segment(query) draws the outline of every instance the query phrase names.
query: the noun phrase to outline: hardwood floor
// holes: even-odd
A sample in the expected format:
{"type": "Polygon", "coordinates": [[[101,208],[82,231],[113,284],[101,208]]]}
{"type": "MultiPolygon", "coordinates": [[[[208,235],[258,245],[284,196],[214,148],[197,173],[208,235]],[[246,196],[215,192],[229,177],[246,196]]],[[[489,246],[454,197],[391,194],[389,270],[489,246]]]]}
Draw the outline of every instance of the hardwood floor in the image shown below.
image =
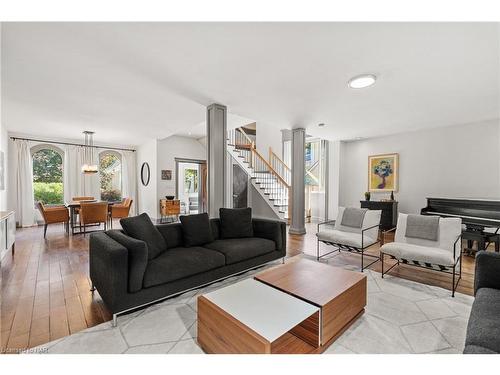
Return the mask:
{"type": "MultiPolygon", "coordinates": [[[[62,226],[52,225],[48,228],[47,239],[43,239],[43,227],[19,229],[16,234],[16,248],[15,255],[7,254],[1,263],[1,278],[0,321],[1,343],[0,352],[11,352],[36,346],[102,323],[111,319],[111,315],[103,303],[97,291],[94,295],[90,292],[90,281],[88,275],[88,236],[66,236],[62,226]]],[[[408,266],[400,266],[391,271],[392,275],[449,289],[451,284],[449,275],[408,266]]],[[[307,249],[316,249],[316,225],[308,223],[306,236],[288,235],[288,255],[295,256],[307,249]]],[[[464,257],[463,277],[457,290],[462,293],[472,294],[474,266],[474,258],[464,257]]],[[[359,265],[359,255],[341,254],[343,261],[359,265]]],[[[380,272],[380,262],[370,268],[380,272]]],[[[115,228],[120,226],[117,221],[115,228]]],[[[378,248],[371,250],[376,253],[378,248]]]]}

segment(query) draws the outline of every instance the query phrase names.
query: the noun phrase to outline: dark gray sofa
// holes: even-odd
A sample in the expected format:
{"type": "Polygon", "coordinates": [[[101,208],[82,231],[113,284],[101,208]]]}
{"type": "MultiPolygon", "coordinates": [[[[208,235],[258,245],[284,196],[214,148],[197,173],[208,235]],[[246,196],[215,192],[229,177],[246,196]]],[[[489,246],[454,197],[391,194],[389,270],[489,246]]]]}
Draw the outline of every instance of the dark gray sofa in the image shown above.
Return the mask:
{"type": "Polygon", "coordinates": [[[481,251],[476,254],[475,283],[474,287],[475,293],[475,298],[469,319],[465,344],[464,353],[469,354],[500,354],[500,254],[491,252],[481,251]]]}
{"type": "Polygon", "coordinates": [[[142,306],[259,266],[271,261],[286,257],[286,226],[283,221],[252,218],[253,238],[220,239],[220,219],[209,219],[214,241],[202,246],[184,247],[182,224],[178,223],[158,225],[156,226],[167,243],[167,250],[152,259],[148,260],[147,243],[128,236],[120,230],[93,233],[90,237],[89,262],[91,283],[98,291],[106,305],[113,314],[113,324],[116,324],[117,315],[142,306]]]}

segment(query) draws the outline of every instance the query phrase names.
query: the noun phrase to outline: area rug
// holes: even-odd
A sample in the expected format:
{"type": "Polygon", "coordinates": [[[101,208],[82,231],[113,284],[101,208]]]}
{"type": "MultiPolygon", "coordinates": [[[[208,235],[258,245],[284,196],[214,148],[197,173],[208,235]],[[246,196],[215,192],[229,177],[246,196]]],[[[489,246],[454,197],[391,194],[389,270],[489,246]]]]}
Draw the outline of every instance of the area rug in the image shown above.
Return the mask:
{"type": "MultiPolygon", "coordinates": [[[[474,297],[456,293],[452,299],[450,291],[387,275],[383,280],[378,272],[364,270],[368,280],[368,300],[365,312],[348,330],[325,351],[326,354],[383,353],[462,353],[464,345],[467,322],[474,297]]],[[[203,354],[196,342],[196,300],[199,295],[248,278],[266,268],[279,264],[275,262],[263,267],[184,294],[130,314],[118,317],[117,327],[112,327],[110,321],[41,346],[28,351],[34,353],[122,353],[203,354]]],[[[334,256],[321,261],[331,265],[349,269],[354,267],[344,262],[344,256],[356,256],[347,254],[343,256],[334,256]]],[[[303,253],[300,257],[315,259],[303,253]]]]}

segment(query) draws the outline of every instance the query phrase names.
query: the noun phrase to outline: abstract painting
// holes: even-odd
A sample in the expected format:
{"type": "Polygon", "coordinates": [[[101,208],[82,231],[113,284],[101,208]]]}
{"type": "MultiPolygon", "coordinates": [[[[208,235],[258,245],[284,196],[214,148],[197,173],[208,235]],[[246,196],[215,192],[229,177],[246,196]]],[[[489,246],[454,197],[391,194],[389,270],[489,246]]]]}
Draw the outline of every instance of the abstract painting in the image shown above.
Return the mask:
{"type": "Polygon", "coordinates": [[[398,191],[398,174],[399,170],[398,153],[393,154],[373,155],[368,157],[368,190],[372,192],[383,192],[398,191]]]}

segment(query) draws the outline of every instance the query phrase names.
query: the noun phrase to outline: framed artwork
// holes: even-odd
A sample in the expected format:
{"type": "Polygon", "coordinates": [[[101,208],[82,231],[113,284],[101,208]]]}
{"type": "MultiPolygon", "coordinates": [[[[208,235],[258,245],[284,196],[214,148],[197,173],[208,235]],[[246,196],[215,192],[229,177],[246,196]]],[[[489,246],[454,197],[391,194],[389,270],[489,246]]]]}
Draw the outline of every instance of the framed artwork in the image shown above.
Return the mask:
{"type": "Polygon", "coordinates": [[[161,172],[161,176],[162,180],[172,180],[172,170],[162,170],[161,172]]]}
{"type": "Polygon", "coordinates": [[[371,192],[398,192],[399,156],[396,152],[392,154],[374,155],[368,156],[368,190],[371,192]]]}

